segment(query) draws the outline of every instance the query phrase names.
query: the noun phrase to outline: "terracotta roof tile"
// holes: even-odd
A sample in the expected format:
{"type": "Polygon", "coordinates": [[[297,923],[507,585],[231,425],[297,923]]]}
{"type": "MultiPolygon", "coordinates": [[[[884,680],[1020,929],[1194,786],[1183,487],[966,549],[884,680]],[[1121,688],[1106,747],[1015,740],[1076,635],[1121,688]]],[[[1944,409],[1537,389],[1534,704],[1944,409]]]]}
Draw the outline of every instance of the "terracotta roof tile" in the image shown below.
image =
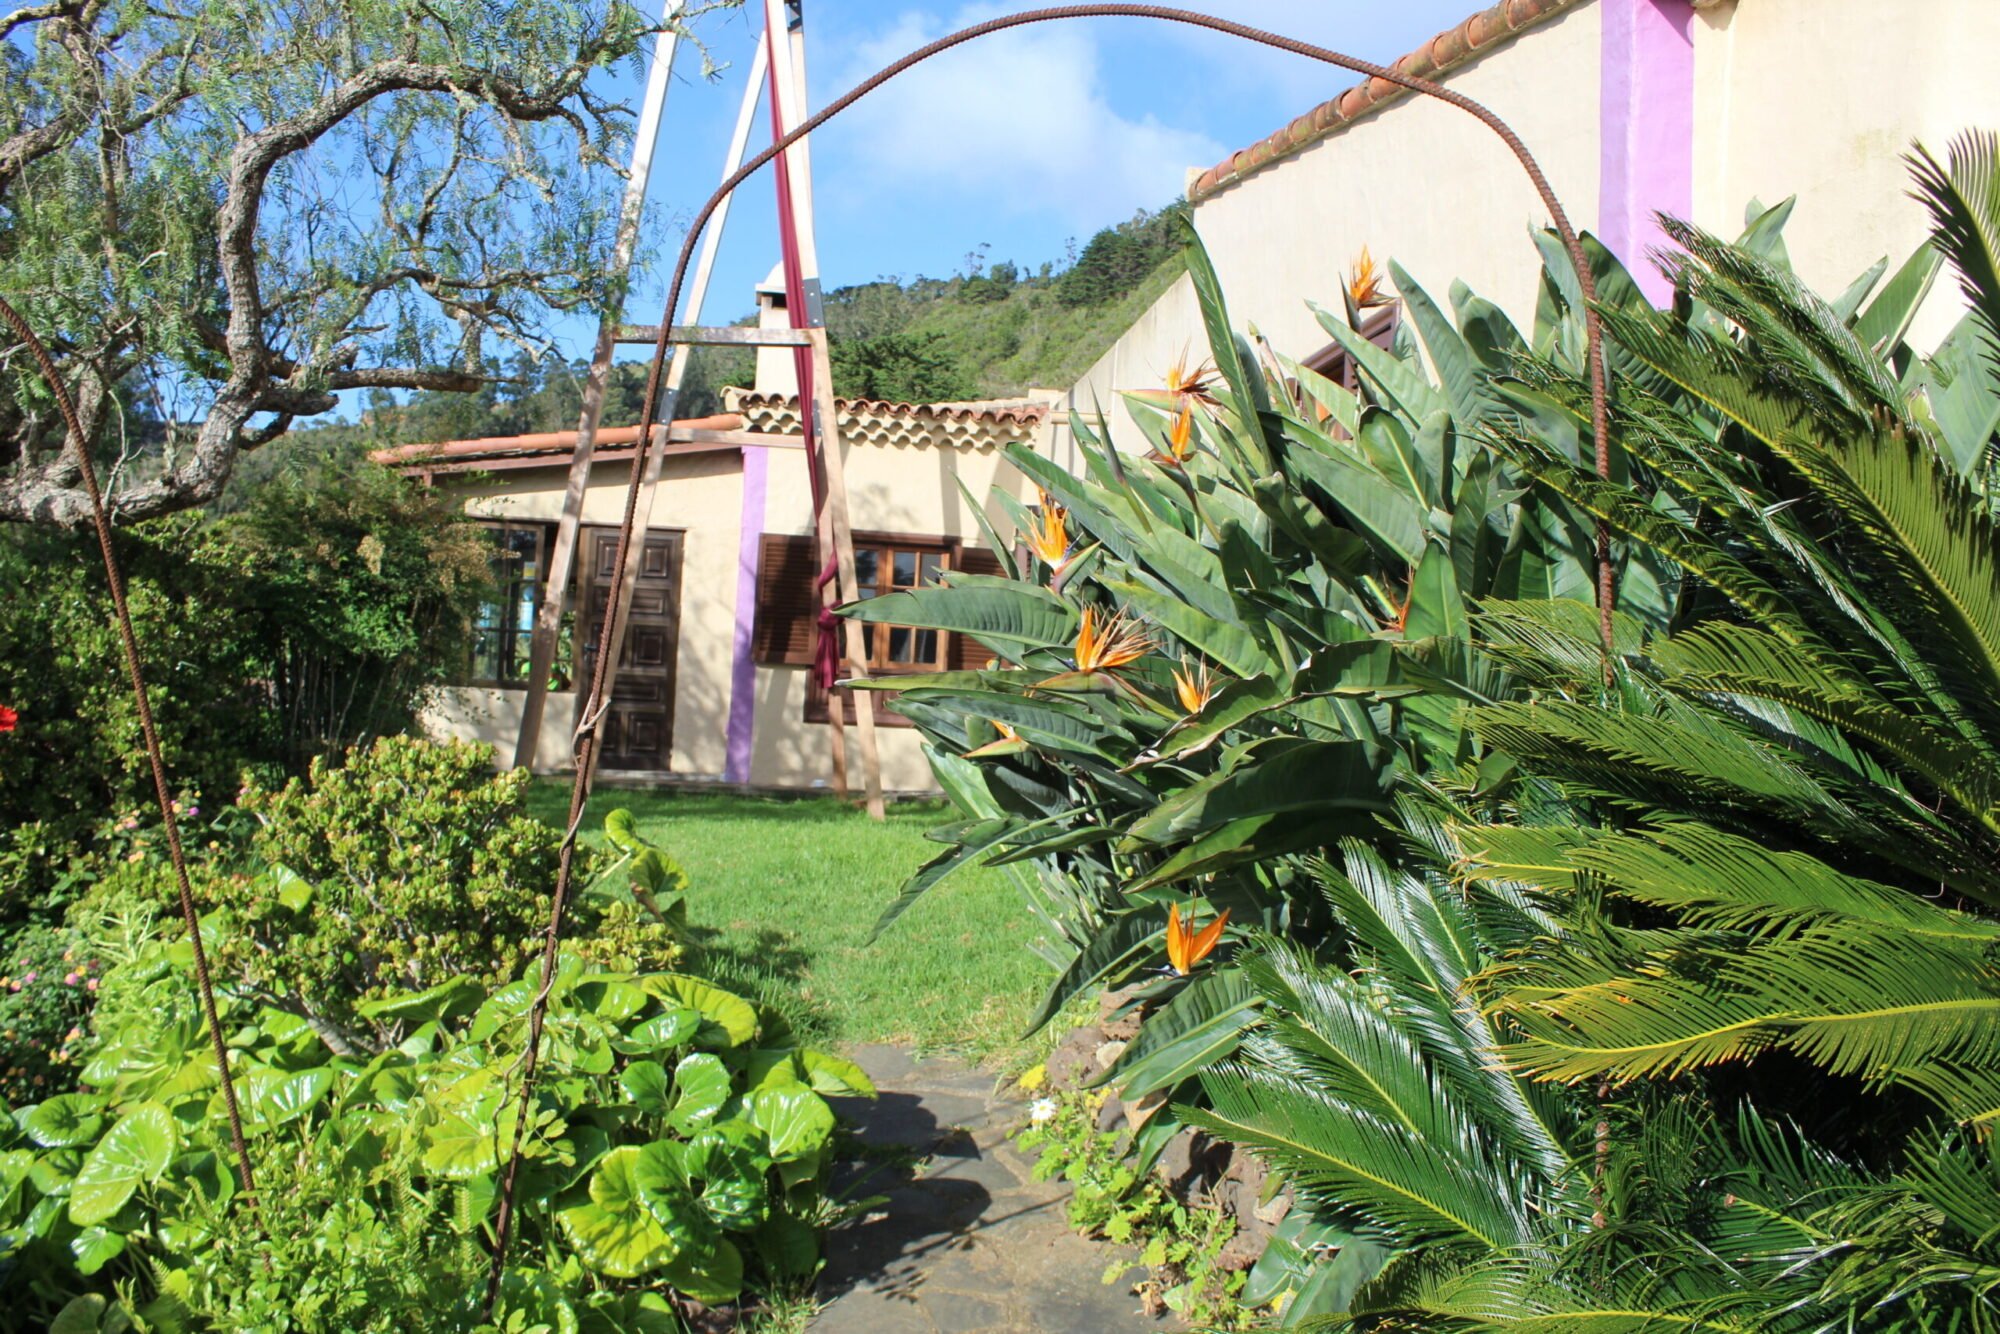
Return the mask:
{"type": "MultiPolygon", "coordinates": [[[[843,439],[883,446],[988,449],[1033,439],[1053,405],[1049,402],[1024,399],[922,405],[873,400],[839,399],[836,405],[843,439]]],[[[800,428],[799,405],[796,396],[725,390],[725,404],[743,416],[748,431],[795,434],[800,428]]]]}
{"type": "MultiPolygon", "coordinates": [[[[1411,94],[1408,88],[1375,76],[1353,86],[1290,122],[1285,128],[1201,173],[1187,191],[1190,201],[1198,203],[1269,165],[1343,129],[1347,124],[1380,107],[1411,94]]],[[[1504,0],[1469,17],[1392,63],[1400,73],[1435,80],[1540,23],[1590,0],[1504,0]]]]}

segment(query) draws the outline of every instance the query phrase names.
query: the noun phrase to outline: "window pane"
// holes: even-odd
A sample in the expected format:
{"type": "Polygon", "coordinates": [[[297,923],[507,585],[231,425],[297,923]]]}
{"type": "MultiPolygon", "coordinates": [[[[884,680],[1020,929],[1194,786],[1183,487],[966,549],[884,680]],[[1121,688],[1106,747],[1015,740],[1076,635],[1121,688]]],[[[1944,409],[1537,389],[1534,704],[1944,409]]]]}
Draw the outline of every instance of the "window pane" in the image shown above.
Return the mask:
{"type": "Polygon", "coordinates": [[[938,658],[937,631],[927,629],[918,631],[916,636],[915,661],[924,664],[935,664],[938,658]]]}
{"type": "Polygon", "coordinates": [[[864,596],[871,595],[874,587],[878,583],[879,553],[873,548],[857,548],[855,554],[857,582],[864,596]]]}
{"type": "Polygon", "coordinates": [[[539,534],[532,528],[509,527],[505,532],[505,545],[517,576],[531,581],[539,579],[539,534]]]}
{"type": "Polygon", "coordinates": [[[520,631],[532,631],[536,612],[536,593],[533,585],[524,583],[515,592],[515,628],[520,631]]]}
{"type": "Polygon", "coordinates": [[[917,556],[915,552],[907,551],[897,551],[892,553],[893,559],[893,584],[898,587],[910,587],[915,585],[917,580],[917,556]]]}
{"type": "Polygon", "coordinates": [[[888,660],[893,663],[908,663],[912,661],[912,649],[913,631],[907,627],[890,627],[888,660]]]}
{"type": "Polygon", "coordinates": [[[926,553],[921,556],[920,564],[921,582],[926,585],[935,584],[938,580],[942,559],[940,555],[935,553],[926,553]]]}
{"type": "Polygon", "coordinates": [[[473,644],[472,677],[478,681],[493,681],[499,677],[498,646],[498,636],[490,633],[482,632],[475,635],[473,644]]]}

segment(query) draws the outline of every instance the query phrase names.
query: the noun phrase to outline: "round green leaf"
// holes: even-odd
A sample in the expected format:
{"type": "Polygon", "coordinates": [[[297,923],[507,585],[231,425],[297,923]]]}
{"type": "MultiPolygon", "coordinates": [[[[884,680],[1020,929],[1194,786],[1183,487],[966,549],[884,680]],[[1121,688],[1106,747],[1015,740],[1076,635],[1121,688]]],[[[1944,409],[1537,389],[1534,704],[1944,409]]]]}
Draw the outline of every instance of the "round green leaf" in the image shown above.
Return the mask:
{"type": "Polygon", "coordinates": [[[70,1247],[80,1274],[87,1276],[95,1273],[126,1249],[126,1238],[122,1235],[97,1226],[83,1230],[71,1240],[70,1247]]]}
{"type": "Polygon", "coordinates": [[[765,1175],[766,1162],[747,1146],[711,1131],[694,1136],[682,1149],[681,1163],[702,1208],[718,1225],[729,1230],[746,1231],[758,1226],[768,1214],[769,1201],[765,1175]]]}
{"type": "Polygon", "coordinates": [[[872,1098],[876,1093],[875,1085],[862,1068],[852,1061],[810,1048],[803,1048],[798,1053],[799,1060],[805,1069],[812,1089],[823,1094],[848,1094],[872,1098]]]}
{"type": "Polygon", "coordinates": [[[707,1053],[698,1053],[686,1057],[677,1065],[674,1076],[676,1097],[668,1123],[683,1134],[690,1135],[711,1124],[731,1095],[730,1073],[718,1057],[707,1053]]]}
{"type": "Polygon", "coordinates": [[[634,1145],[613,1150],[600,1162],[589,1183],[590,1202],[561,1211],[559,1218],[564,1230],[586,1264],[599,1273],[618,1278],[634,1278],[670,1261],[683,1245],[680,1238],[660,1223],[640,1199],[637,1171],[642,1151],[634,1145]]]}
{"type": "Polygon", "coordinates": [[[142,1104],[123,1117],[87,1155],[75,1179],[70,1196],[69,1217],[78,1227],[88,1227],[107,1221],[121,1209],[141,1184],[155,1182],[166,1170],[178,1145],[172,1117],[158,1104],[142,1104]]]}
{"type": "Polygon", "coordinates": [[[751,1120],[769,1136],[773,1161],[781,1162],[805,1158],[818,1152],[829,1140],[835,1124],[832,1112],[822,1097],[806,1088],[772,1088],[753,1093],[748,1102],[751,1120]]]}
{"type": "Polygon", "coordinates": [[[744,1263],[739,1249],[726,1238],[716,1237],[711,1245],[683,1251],[665,1267],[662,1277],[675,1288],[692,1298],[707,1305],[717,1305],[735,1300],[742,1292],[744,1263]]]}
{"type": "Polygon", "coordinates": [[[632,1062],[620,1075],[619,1084],[628,1099],[644,1111],[659,1114],[670,1111],[669,1078],[663,1065],[650,1059],[632,1062]]]}
{"type": "Polygon", "coordinates": [[[708,982],[677,974],[655,973],[642,976],[638,984],[666,1004],[694,1008],[705,1022],[703,1040],[710,1045],[739,1046],[754,1040],[758,1029],[757,1013],[748,1002],[708,982]]]}
{"type": "Polygon", "coordinates": [[[297,1072],[286,1072],[263,1067],[253,1068],[239,1084],[242,1091],[242,1119],[246,1130],[253,1133],[271,1129],[294,1120],[308,1112],[327,1092],[333,1083],[334,1073],[331,1068],[324,1066],[297,1072]]]}
{"type": "Polygon", "coordinates": [[[95,1140],[104,1123],[100,1113],[105,1101],[102,1096],[76,1093],[55,1096],[27,1111],[23,1127],[31,1140],[43,1148],[79,1147],[95,1140]]]}
{"type": "Polygon", "coordinates": [[[686,1045],[702,1027],[702,1016],[693,1008],[679,1007],[647,1019],[611,1041],[618,1050],[630,1054],[639,1054],[672,1050],[686,1045]]]}

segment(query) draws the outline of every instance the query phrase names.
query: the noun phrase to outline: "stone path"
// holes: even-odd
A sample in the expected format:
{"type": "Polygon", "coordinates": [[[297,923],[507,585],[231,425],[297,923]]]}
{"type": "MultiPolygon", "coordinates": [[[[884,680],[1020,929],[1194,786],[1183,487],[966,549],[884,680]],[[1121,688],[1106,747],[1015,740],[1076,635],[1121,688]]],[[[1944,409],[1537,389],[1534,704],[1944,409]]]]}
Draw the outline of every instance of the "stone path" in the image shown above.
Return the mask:
{"type": "Polygon", "coordinates": [[[896,1047],[865,1047],[851,1054],[878,1085],[879,1099],[842,1101],[839,1109],[866,1147],[855,1162],[842,1164],[837,1182],[851,1194],[888,1196],[887,1204],[830,1234],[819,1294],[825,1305],[810,1327],[814,1334],[1114,1334],[1164,1328],[1140,1313],[1128,1279],[1107,1285],[1100,1280],[1117,1251],[1074,1235],[1064,1222],[1064,1187],[1031,1179],[1031,1163],[1006,1140],[1024,1116],[1025,1104],[995,1089],[992,1077],[942,1057],[918,1062],[896,1047]]]}

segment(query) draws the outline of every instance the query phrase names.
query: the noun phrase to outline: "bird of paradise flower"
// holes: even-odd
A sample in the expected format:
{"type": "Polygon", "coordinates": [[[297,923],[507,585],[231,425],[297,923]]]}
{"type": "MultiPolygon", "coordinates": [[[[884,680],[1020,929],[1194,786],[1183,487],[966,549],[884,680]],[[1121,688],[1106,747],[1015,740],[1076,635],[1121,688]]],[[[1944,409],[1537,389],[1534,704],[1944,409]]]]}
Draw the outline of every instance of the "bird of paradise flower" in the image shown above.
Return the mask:
{"type": "Polygon", "coordinates": [[[1193,929],[1193,910],[1184,918],[1177,903],[1170,906],[1166,935],[1166,948],[1170,965],[1177,976],[1188,977],[1194,967],[1210,954],[1220,941],[1230,917],[1230,910],[1224,910],[1198,932],[1193,929]]]}

